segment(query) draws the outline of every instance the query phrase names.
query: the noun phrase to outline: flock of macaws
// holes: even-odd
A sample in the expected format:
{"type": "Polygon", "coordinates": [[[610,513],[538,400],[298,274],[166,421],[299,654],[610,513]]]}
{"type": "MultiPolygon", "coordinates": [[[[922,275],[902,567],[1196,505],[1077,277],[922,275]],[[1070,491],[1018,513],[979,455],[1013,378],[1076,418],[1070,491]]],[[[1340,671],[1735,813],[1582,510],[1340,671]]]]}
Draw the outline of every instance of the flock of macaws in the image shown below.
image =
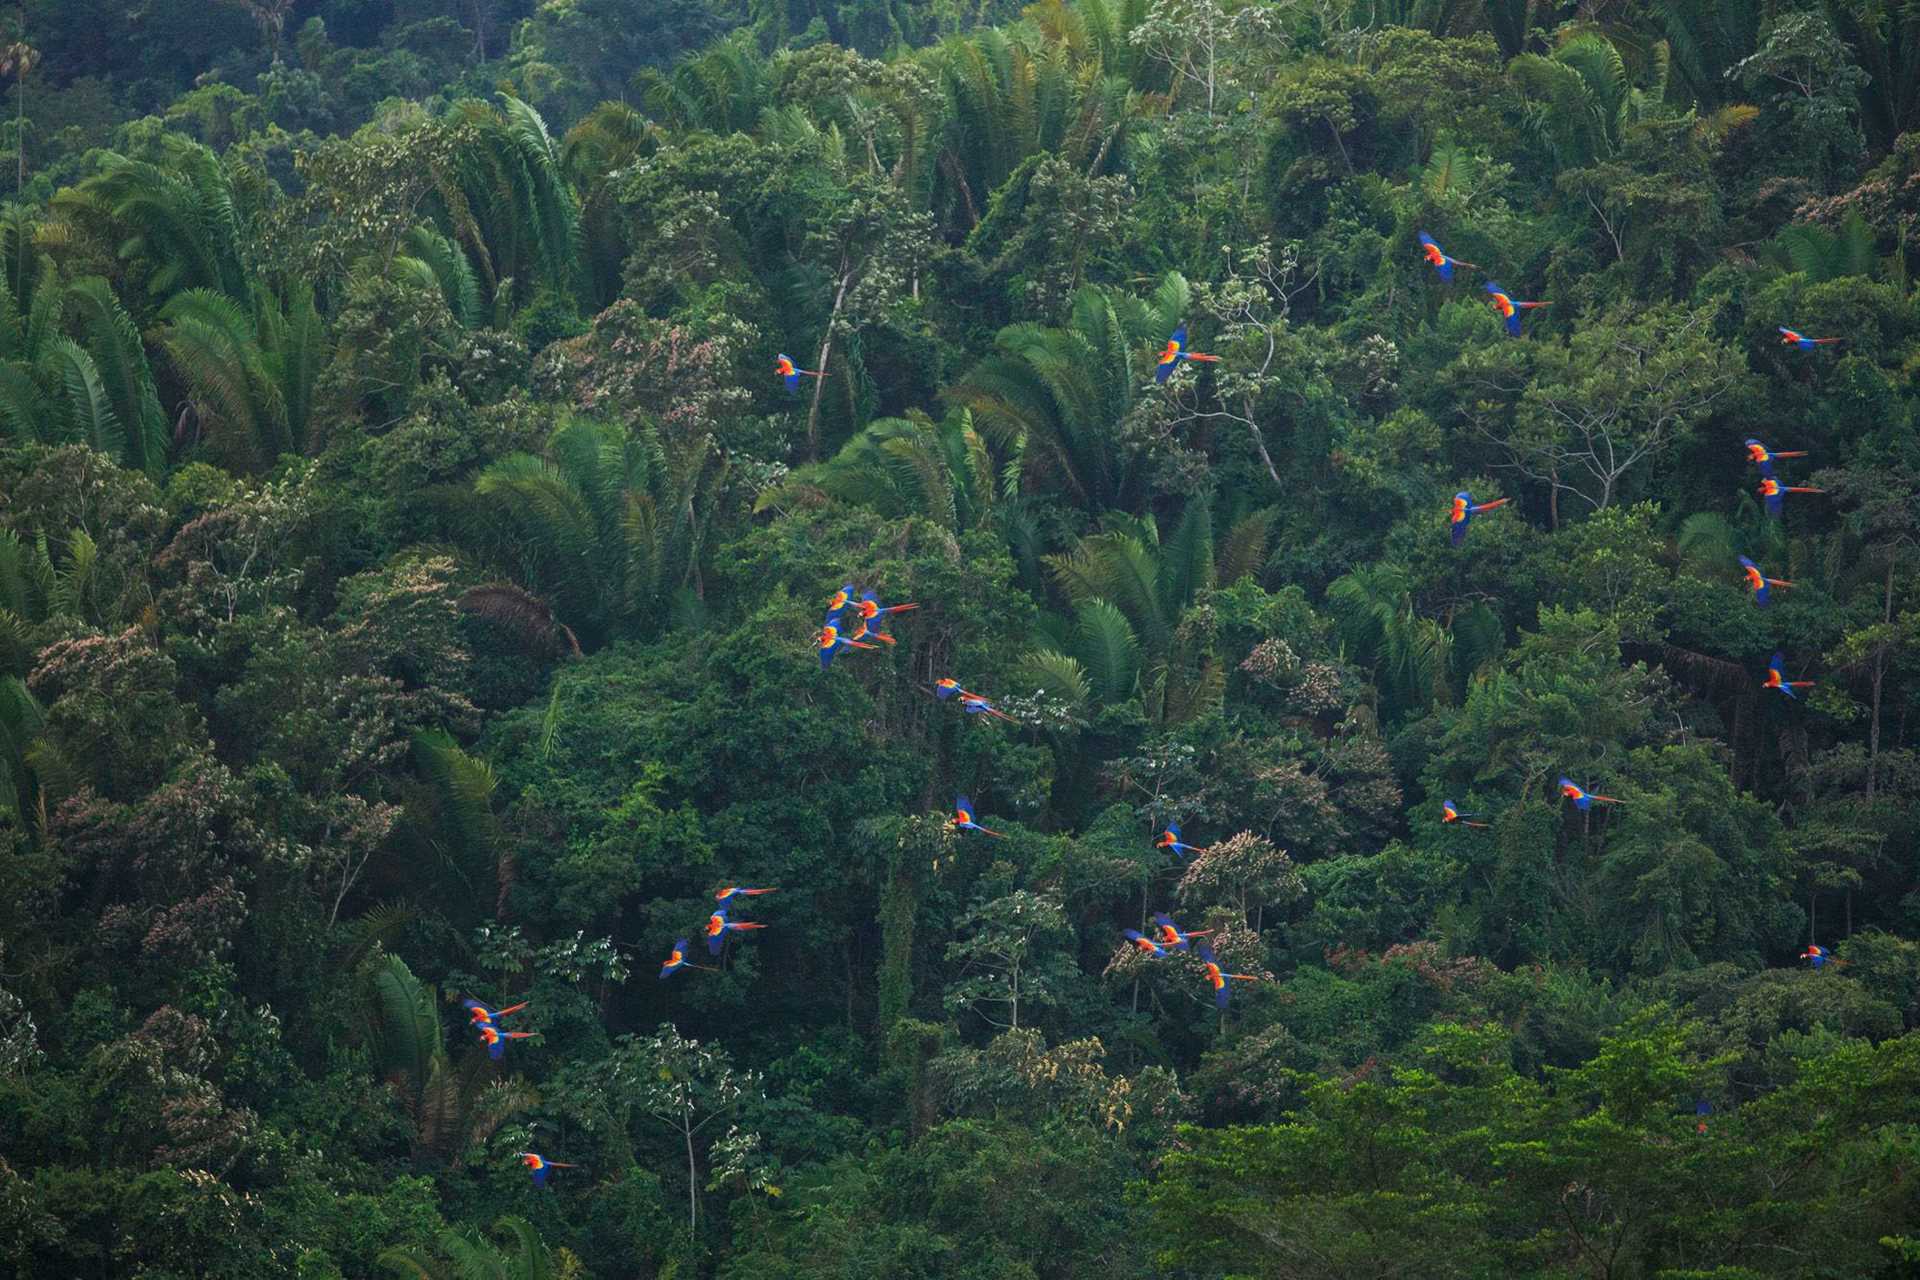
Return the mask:
{"type": "MultiPolygon", "coordinates": [[[[856,596],[856,586],[848,582],[831,596],[814,645],[823,672],[846,649],[873,650],[897,641],[882,629],[882,619],[920,607],[915,601],[885,606],[871,589],[856,596]]],[[[1161,960],[1178,951],[1198,957],[1218,1008],[1227,1009],[1233,981],[1260,981],[1259,976],[1224,972],[1204,936],[1210,931],[1183,931],[1166,913],[1155,913],[1153,935],[1125,929],[1126,942],[1143,956],[1161,960]]],[[[726,887],[716,892],[717,905],[703,927],[710,956],[720,957],[729,935],[764,928],[764,924],[729,918],[729,903],[777,891],[773,888],[726,887]]],[[[1819,494],[1823,489],[1781,484],[1771,466],[1776,459],[1808,456],[1802,451],[1771,451],[1757,439],[1748,439],[1746,452],[1763,476],[1758,489],[1770,517],[1783,515],[1786,494],[1819,494]]],[[[500,1030],[495,1021],[526,1007],[524,1003],[495,1011],[467,999],[472,1026],[494,1060],[502,1059],[508,1040],[532,1038],[538,1033],[500,1030]]],[[[1185,323],[1177,326],[1156,359],[1155,384],[1165,385],[1183,362],[1218,363],[1221,356],[1189,350],[1185,323]]],[[[941,677],[930,691],[942,702],[958,699],[963,712],[1018,723],[984,696],[965,689],[953,677],[941,677]]],[[[1482,287],[1511,337],[1521,337],[1523,314],[1551,303],[1517,299],[1491,278],[1482,287]]],[[[1462,546],[1474,517],[1509,505],[1510,497],[1479,504],[1463,489],[1453,497],[1449,524],[1452,545],[1462,546]]],[[[1475,264],[1449,256],[1427,232],[1417,233],[1423,257],[1443,282],[1452,283],[1456,269],[1480,270],[1475,264]]],[[[1768,605],[1772,588],[1793,586],[1789,581],[1767,577],[1755,563],[1741,555],[1743,574],[1757,606],[1768,605]]],[[[1563,775],[1558,782],[1559,795],[1584,813],[1596,802],[1618,805],[1622,800],[1588,791],[1563,775]]],[[[789,395],[797,394],[801,377],[825,378],[828,371],[800,369],[788,354],[779,353],[774,370],[789,395]]],[[[970,798],[957,795],[949,827],[999,838],[1004,834],[977,823],[970,798]]],[[[1815,682],[1785,680],[1783,654],[1774,653],[1763,686],[1791,697],[1815,682]]],[[[1153,844],[1182,858],[1209,851],[1184,842],[1179,824],[1168,822],[1153,844]]],[[[536,1186],[546,1187],[550,1169],[575,1167],[525,1151],[518,1154],[536,1186]]],[[[662,981],[684,968],[711,969],[688,961],[690,938],[678,938],[660,971],[662,981]]],[[[1844,340],[1837,337],[1812,338],[1781,326],[1782,343],[1805,351],[1844,340]]],[[[1448,800],[1442,803],[1441,822],[1473,828],[1489,827],[1448,800]]],[[[1800,956],[1817,969],[1830,962],[1829,953],[1815,944],[1800,956]]],[[[1704,1132],[1707,1103],[1702,1102],[1700,1128],[1704,1132]]]]}

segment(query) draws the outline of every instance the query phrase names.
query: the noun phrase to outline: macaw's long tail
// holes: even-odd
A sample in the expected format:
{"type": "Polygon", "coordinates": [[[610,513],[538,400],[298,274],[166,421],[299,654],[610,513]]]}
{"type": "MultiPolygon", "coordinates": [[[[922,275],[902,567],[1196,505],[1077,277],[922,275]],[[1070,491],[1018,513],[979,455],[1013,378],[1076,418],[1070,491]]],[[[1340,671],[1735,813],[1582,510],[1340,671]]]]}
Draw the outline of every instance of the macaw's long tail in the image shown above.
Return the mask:
{"type": "Polygon", "coordinates": [[[1460,820],[1461,825],[1474,828],[1487,828],[1490,824],[1483,822],[1470,821],[1463,819],[1460,820]]]}
{"type": "Polygon", "coordinates": [[[886,607],[880,611],[882,615],[913,610],[920,607],[919,602],[910,602],[886,607]]]}
{"type": "Polygon", "coordinates": [[[503,1017],[526,1008],[530,1003],[530,1001],[523,1001],[521,1003],[494,1011],[492,1015],[495,1018],[503,1017]]]}
{"type": "Polygon", "coordinates": [[[1824,337],[1807,340],[1817,344],[1822,344],[1839,343],[1846,340],[1841,337],[1824,337]]]}
{"type": "Polygon", "coordinates": [[[872,650],[879,648],[875,645],[849,639],[844,639],[840,642],[851,647],[872,650]]]}
{"type": "Polygon", "coordinates": [[[1772,451],[1770,455],[1773,458],[1792,458],[1805,457],[1809,456],[1808,451],[1772,451]]]}
{"type": "Polygon", "coordinates": [[[735,930],[761,929],[767,927],[764,923],[744,922],[729,922],[727,928],[735,930]]]}
{"type": "Polygon", "coordinates": [[[884,633],[875,631],[869,633],[870,639],[877,640],[886,645],[893,645],[897,643],[896,638],[884,633]]]}
{"type": "Polygon", "coordinates": [[[1517,302],[1513,304],[1517,307],[1524,309],[1530,309],[1546,307],[1553,305],[1548,301],[1532,301],[1530,302],[1517,302]]]}
{"type": "Polygon", "coordinates": [[[1211,354],[1206,354],[1194,352],[1185,353],[1185,358],[1192,361],[1207,362],[1219,362],[1221,357],[1211,354]]]}
{"type": "Polygon", "coordinates": [[[1004,838],[1004,833],[982,827],[977,826],[973,828],[991,837],[1004,838]]]}
{"type": "Polygon", "coordinates": [[[1797,688],[1812,687],[1818,683],[1811,680],[1803,680],[1799,681],[1784,681],[1782,682],[1786,687],[1797,688]]]}
{"type": "Polygon", "coordinates": [[[1608,803],[1625,803],[1617,798],[1597,794],[1589,793],[1588,798],[1592,800],[1608,803]]]}
{"type": "Polygon", "coordinates": [[[1017,719],[990,706],[983,708],[991,715],[997,718],[1013,723],[1020,723],[1017,719]]]}
{"type": "Polygon", "coordinates": [[[1823,489],[1814,487],[1798,486],[1786,487],[1785,492],[1794,493],[1807,493],[1818,494],[1827,492],[1823,489]]]}
{"type": "Polygon", "coordinates": [[[1474,508],[1475,513],[1482,513],[1500,508],[1511,502],[1513,498],[1504,498],[1481,504],[1476,504],[1474,508]]]}
{"type": "Polygon", "coordinates": [[[1780,587],[1791,587],[1795,584],[1789,580],[1781,580],[1768,578],[1764,580],[1770,585],[1780,587]]]}

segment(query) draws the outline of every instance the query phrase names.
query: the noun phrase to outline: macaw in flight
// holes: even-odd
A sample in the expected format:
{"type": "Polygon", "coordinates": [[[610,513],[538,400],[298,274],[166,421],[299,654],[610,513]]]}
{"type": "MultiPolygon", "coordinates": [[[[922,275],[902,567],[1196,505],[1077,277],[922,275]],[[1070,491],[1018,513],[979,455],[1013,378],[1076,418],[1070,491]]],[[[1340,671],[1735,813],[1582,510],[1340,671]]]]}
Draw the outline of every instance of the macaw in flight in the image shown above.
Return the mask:
{"type": "Polygon", "coordinates": [[[1743,555],[1739,557],[1746,583],[1752,592],[1757,607],[1765,607],[1770,603],[1771,587],[1790,587],[1794,584],[1788,580],[1779,580],[1766,577],[1755,563],[1743,555]]]}
{"type": "Polygon", "coordinates": [[[1164,385],[1182,361],[1219,362],[1220,356],[1186,351],[1187,331],[1183,322],[1173,333],[1158,359],[1155,377],[1156,383],[1164,385]]]}
{"type": "Polygon", "coordinates": [[[1214,989],[1216,1006],[1223,1011],[1229,1006],[1231,980],[1261,981],[1256,975],[1246,975],[1223,972],[1207,942],[1197,942],[1193,948],[1204,965],[1209,983],[1214,989]]]}
{"type": "Polygon", "coordinates": [[[1711,1114],[1713,1109],[1711,1104],[1706,1099],[1701,1099],[1696,1102],[1695,1112],[1696,1116],[1696,1132],[1705,1135],[1708,1131],[1707,1117],[1711,1114]]]}
{"type": "Polygon", "coordinates": [[[1750,461],[1757,465],[1764,475],[1771,475],[1771,461],[1780,458],[1796,458],[1809,456],[1806,451],[1771,451],[1757,438],[1748,438],[1744,443],[1750,461]]]}
{"type": "Polygon", "coordinates": [[[710,967],[690,963],[686,958],[690,940],[686,938],[679,938],[675,942],[668,958],[663,964],[659,976],[660,980],[664,980],[683,968],[709,969],[710,967]]]}
{"type": "Polygon", "coordinates": [[[1559,778],[1559,789],[1562,796],[1573,801],[1578,809],[1585,811],[1590,810],[1592,804],[1595,800],[1611,804],[1624,803],[1619,799],[1585,791],[1565,776],[1559,778]]]}
{"type": "Polygon", "coordinates": [[[529,1002],[525,1001],[505,1008],[493,1009],[476,1001],[469,999],[462,1002],[470,1015],[470,1025],[475,1026],[491,1025],[493,1021],[528,1007],[529,1002]]]}
{"type": "Polygon", "coordinates": [[[859,617],[869,622],[874,622],[878,619],[887,615],[913,610],[921,607],[916,601],[890,606],[882,606],[874,592],[868,591],[862,594],[860,598],[854,605],[859,617]]]}
{"type": "Polygon", "coordinates": [[[1784,494],[1792,493],[1821,494],[1827,492],[1819,488],[1804,486],[1782,486],[1772,474],[1764,475],[1757,491],[1763,498],[1769,517],[1778,518],[1782,515],[1784,506],[1784,494]]]}
{"type": "Polygon", "coordinates": [[[1169,822],[1154,844],[1156,848],[1170,849],[1183,858],[1189,854],[1197,855],[1208,851],[1204,848],[1200,848],[1183,843],[1181,829],[1178,824],[1169,822]]]}
{"type": "Polygon", "coordinates": [[[1512,499],[1504,498],[1482,504],[1475,504],[1469,491],[1460,491],[1454,497],[1450,516],[1452,545],[1456,547],[1462,545],[1470,524],[1475,515],[1500,508],[1508,504],[1512,499]]]}
{"type": "Polygon", "coordinates": [[[779,353],[774,370],[782,379],[789,395],[796,394],[801,375],[819,378],[826,376],[825,371],[814,371],[797,368],[791,358],[786,353],[779,353]]]}
{"type": "Polygon", "coordinates": [[[1003,837],[1003,833],[991,830],[977,824],[973,817],[973,806],[969,797],[961,795],[956,798],[954,807],[955,811],[954,817],[950,820],[949,825],[958,830],[978,831],[992,837],[1003,837]]]}
{"type": "Polygon", "coordinates": [[[1168,952],[1161,944],[1132,928],[1123,931],[1130,944],[1140,953],[1156,959],[1165,958],[1168,952]]]}
{"type": "Polygon", "coordinates": [[[971,715],[988,714],[1011,723],[1020,723],[1017,719],[997,709],[986,697],[964,689],[951,677],[937,679],[933,691],[936,697],[944,701],[959,697],[963,711],[971,715]]]}
{"type": "Polygon", "coordinates": [[[1164,913],[1156,913],[1153,918],[1157,927],[1159,944],[1165,949],[1185,951],[1189,949],[1190,940],[1207,936],[1212,930],[1192,931],[1180,930],[1171,917],[1164,913]]]}
{"type": "Polygon", "coordinates": [[[1810,944],[1807,950],[1802,953],[1800,958],[1809,962],[1810,967],[1817,970],[1825,966],[1832,958],[1829,952],[1816,944],[1810,944]]]}
{"type": "Polygon", "coordinates": [[[829,669],[836,654],[847,648],[876,649],[877,645],[853,640],[840,634],[838,626],[838,615],[829,615],[815,641],[822,671],[829,669]]]}
{"type": "Polygon", "coordinates": [[[710,915],[705,927],[705,934],[710,955],[718,956],[724,946],[727,934],[731,931],[740,931],[766,928],[765,924],[750,922],[728,920],[725,908],[720,908],[710,915]]]}
{"type": "Polygon", "coordinates": [[[737,897],[747,897],[760,896],[778,891],[777,887],[761,888],[754,888],[735,886],[728,886],[716,892],[715,897],[717,902],[726,903],[737,897]]]}
{"type": "Polygon", "coordinates": [[[551,1161],[536,1153],[522,1152],[518,1154],[520,1162],[530,1170],[533,1183],[536,1187],[545,1188],[548,1181],[549,1171],[554,1168],[573,1168],[578,1166],[570,1163],[551,1161]]]}
{"type": "Polygon", "coordinates": [[[858,589],[854,583],[846,583],[831,596],[827,606],[826,617],[831,620],[853,601],[853,593],[858,589]]]}
{"type": "Polygon", "coordinates": [[[1462,814],[1450,799],[1443,801],[1441,821],[1445,824],[1457,824],[1469,827],[1480,828],[1487,828],[1489,823],[1466,820],[1472,815],[1462,814]]]}
{"type": "Polygon", "coordinates": [[[1428,233],[1422,231],[1417,235],[1422,246],[1425,260],[1436,269],[1439,276],[1443,281],[1451,282],[1453,278],[1453,271],[1456,266],[1477,270],[1477,265],[1453,258],[1444,253],[1428,233]]]}
{"type": "Polygon", "coordinates": [[[1809,338],[1787,327],[1778,327],[1778,332],[1783,335],[1782,341],[1783,345],[1793,345],[1803,350],[1812,350],[1819,345],[1837,343],[1845,340],[1840,337],[1809,338]]]}
{"type": "Polygon", "coordinates": [[[1809,680],[1795,681],[1784,680],[1784,668],[1783,653],[1777,651],[1770,660],[1767,677],[1763,683],[1763,688],[1778,690],[1790,698],[1798,698],[1793,692],[1794,688],[1811,687],[1817,682],[1809,680]]]}
{"type": "Polygon", "coordinates": [[[1521,336],[1521,311],[1550,306],[1548,301],[1516,301],[1497,283],[1489,281],[1484,286],[1485,291],[1492,296],[1492,304],[1497,313],[1504,319],[1508,333],[1514,337],[1521,336]]]}
{"type": "Polygon", "coordinates": [[[857,617],[855,623],[855,628],[847,638],[850,643],[870,648],[875,646],[869,642],[877,641],[890,646],[897,643],[896,638],[876,629],[878,624],[870,624],[869,620],[863,617],[857,617]]]}
{"type": "Polygon", "coordinates": [[[503,1032],[488,1023],[477,1026],[480,1041],[487,1046],[490,1059],[498,1061],[504,1057],[507,1040],[532,1038],[539,1033],[529,1032],[503,1032]]]}

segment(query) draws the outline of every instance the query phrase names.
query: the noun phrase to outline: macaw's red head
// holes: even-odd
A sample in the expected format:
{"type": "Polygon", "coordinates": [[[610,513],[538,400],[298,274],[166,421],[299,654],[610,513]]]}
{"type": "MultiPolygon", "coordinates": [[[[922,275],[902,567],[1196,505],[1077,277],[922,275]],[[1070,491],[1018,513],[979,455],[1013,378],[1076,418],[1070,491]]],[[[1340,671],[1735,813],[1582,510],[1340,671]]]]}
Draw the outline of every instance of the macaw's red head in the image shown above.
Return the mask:
{"type": "Polygon", "coordinates": [[[1159,357],[1157,363],[1161,366],[1169,365],[1177,361],[1180,351],[1180,344],[1176,341],[1169,340],[1159,357]]]}
{"type": "Polygon", "coordinates": [[[1775,497],[1781,495],[1781,487],[1776,479],[1769,477],[1763,479],[1757,491],[1764,497],[1775,497]]]}
{"type": "Polygon", "coordinates": [[[1576,785],[1570,782],[1563,782],[1560,789],[1562,796],[1568,799],[1579,800],[1585,795],[1584,791],[1576,785]]]}
{"type": "Polygon", "coordinates": [[[839,632],[837,627],[828,624],[823,626],[817,639],[817,645],[819,649],[824,651],[833,649],[839,640],[839,632]]]}
{"type": "Polygon", "coordinates": [[[724,913],[713,913],[709,918],[705,928],[705,934],[709,937],[716,937],[726,929],[726,919],[724,913]]]}
{"type": "Polygon", "coordinates": [[[1785,328],[1781,328],[1782,340],[1783,344],[1797,344],[1803,340],[1802,336],[1795,331],[1785,328]]]}
{"type": "Polygon", "coordinates": [[[1425,261],[1434,266],[1439,266],[1445,263],[1446,256],[1437,244],[1427,240],[1423,245],[1422,250],[1425,261]]]}
{"type": "Polygon", "coordinates": [[[793,363],[789,357],[782,355],[777,358],[776,365],[776,372],[780,375],[785,376],[794,374],[796,370],[793,363]]]}
{"type": "Polygon", "coordinates": [[[1498,314],[1505,318],[1511,317],[1515,310],[1513,301],[1508,294],[1499,291],[1489,290],[1494,308],[1498,314]]]}
{"type": "Polygon", "coordinates": [[[1765,584],[1765,577],[1757,567],[1750,565],[1743,567],[1743,572],[1748,585],[1753,590],[1760,590],[1765,584]]]}

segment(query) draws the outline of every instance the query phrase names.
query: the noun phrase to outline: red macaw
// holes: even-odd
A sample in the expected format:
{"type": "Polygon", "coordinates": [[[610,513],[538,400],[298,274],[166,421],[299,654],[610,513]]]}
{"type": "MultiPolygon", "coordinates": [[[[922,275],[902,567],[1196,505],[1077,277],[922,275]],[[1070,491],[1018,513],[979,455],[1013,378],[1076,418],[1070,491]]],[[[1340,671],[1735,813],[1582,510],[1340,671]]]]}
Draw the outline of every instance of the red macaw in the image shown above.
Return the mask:
{"type": "Polygon", "coordinates": [[[1186,351],[1187,331],[1183,322],[1173,333],[1158,358],[1155,376],[1156,383],[1164,385],[1182,361],[1219,362],[1220,356],[1186,351]]]}
{"type": "Polygon", "coordinates": [[[1706,1117],[1712,1113],[1713,1108],[1708,1101],[1701,1099],[1696,1102],[1696,1132],[1705,1135],[1708,1131],[1708,1122],[1706,1117]]]}
{"type": "Polygon", "coordinates": [[[1619,799],[1585,791],[1566,777],[1562,776],[1559,780],[1559,789],[1562,796],[1573,801],[1577,808],[1583,811],[1590,810],[1593,802],[1598,801],[1611,804],[1624,803],[1619,799]]]}
{"type": "Polygon", "coordinates": [[[815,644],[823,672],[830,667],[835,655],[846,648],[876,649],[877,645],[855,641],[840,634],[837,624],[837,616],[830,616],[816,638],[815,644]]]}
{"type": "Polygon", "coordinates": [[[820,378],[826,376],[825,371],[814,371],[797,368],[791,358],[786,353],[779,353],[775,368],[777,375],[781,377],[789,394],[796,394],[800,376],[806,376],[820,378]]]}
{"type": "Polygon", "coordinates": [[[533,1183],[536,1187],[546,1188],[550,1169],[557,1168],[573,1168],[578,1166],[573,1164],[548,1160],[536,1153],[522,1152],[518,1154],[520,1162],[530,1170],[533,1183]]]}
{"type": "Polygon", "coordinates": [[[1510,335],[1516,337],[1521,335],[1521,312],[1551,305],[1543,301],[1516,301],[1497,283],[1489,281],[1484,286],[1485,291],[1492,296],[1492,306],[1502,318],[1510,335]]]}
{"type": "Polygon", "coordinates": [[[1442,281],[1452,282],[1454,266],[1478,270],[1476,265],[1447,256],[1428,233],[1422,231],[1417,234],[1423,249],[1423,255],[1426,261],[1435,268],[1442,281]]]}
{"type": "Polygon", "coordinates": [[[741,921],[729,921],[726,910],[722,908],[712,913],[705,926],[705,934],[710,955],[717,956],[721,953],[727,934],[732,931],[742,931],[766,928],[764,924],[741,921]]]}
{"type": "Polygon", "coordinates": [[[1784,495],[1788,493],[1821,494],[1827,492],[1819,488],[1804,486],[1783,486],[1770,474],[1764,476],[1757,490],[1764,500],[1768,515],[1775,518],[1782,516],[1784,504],[1784,495]]]}
{"type": "Polygon", "coordinates": [[[1783,345],[1794,345],[1803,350],[1812,350],[1818,345],[1838,343],[1845,339],[1838,337],[1810,338],[1786,327],[1778,327],[1778,332],[1783,335],[1782,341],[1783,345]]]}
{"type": "Polygon", "coordinates": [[[1132,928],[1123,931],[1132,946],[1139,952],[1152,958],[1165,958],[1168,952],[1161,944],[1132,928]]]}
{"type": "Polygon", "coordinates": [[[1784,679],[1784,664],[1782,652],[1776,652],[1770,660],[1767,677],[1763,682],[1763,688],[1778,690],[1790,698],[1796,698],[1793,689],[1812,686],[1817,683],[1811,680],[1789,681],[1784,679]]]}
{"type": "Polygon", "coordinates": [[[470,1015],[470,1026],[489,1025],[495,1020],[526,1008],[530,1002],[525,1002],[499,1009],[492,1009],[476,1001],[469,999],[462,1002],[470,1015]]]}
{"type": "Polygon", "coordinates": [[[659,976],[660,980],[664,980],[684,967],[706,968],[706,966],[691,965],[688,961],[686,955],[690,939],[681,938],[676,940],[668,958],[663,964],[659,976]]]}
{"type": "Polygon", "coordinates": [[[1183,843],[1181,837],[1181,829],[1178,824],[1170,822],[1155,842],[1155,847],[1174,850],[1177,856],[1196,855],[1207,852],[1207,848],[1200,848],[1183,843]]]}
{"type": "Polygon", "coordinates": [[[993,837],[1002,837],[1003,833],[991,830],[977,824],[973,818],[973,806],[969,797],[960,794],[955,801],[955,815],[950,821],[949,825],[958,830],[978,831],[993,837]]]}
{"type": "Polygon", "coordinates": [[[870,642],[877,641],[886,645],[893,645],[897,643],[895,637],[877,630],[877,623],[870,623],[866,617],[856,617],[855,628],[847,638],[850,643],[870,648],[875,647],[870,642]]]}
{"type": "Polygon", "coordinates": [[[1469,491],[1460,491],[1454,496],[1450,518],[1452,544],[1456,547],[1462,545],[1472,519],[1475,515],[1500,508],[1508,504],[1512,499],[1505,498],[1482,504],[1475,504],[1469,491]]]}
{"type": "Polygon", "coordinates": [[[1153,918],[1159,931],[1157,940],[1162,947],[1171,950],[1188,951],[1190,940],[1207,936],[1212,930],[1192,931],[1184,931],[1178,928],[1170,916],[1164,913],[1156,913],[1153,918]]]}
{"type": "Polygon", "coordinates": [[[1442,824],[1459,824],[1467,827],[1486,828],[1489,824],[1483,822],[1467,821],[1470,815],[1462,814],[1450,799],[1443,801],[1442,812],[1442,824]]]}
{"type": "Polygon", "coordinates": [[[959,696],[963,711],[969,714],[989,714],[997,718],[1015,723],[1020,721],[1000,711],[984,696],[966,690],[950,677],[944,677],[935,681],[933,692],[942,702],[959,696]]]}
{"type": "Polygon", "coordinates": [[[1011,723],[1020,723],[1017,719],[1000,711],[984,698],[976,696],[962,697],[962,710],[968,714],[988,714],[1011,723]]]}
{"type": "Polygon", "coordinates": [[[1215,993],[1215,1003],[1219,1009],[1224,1010],[1228,1007],[1230,995],[1230,980],[1261,981],[1256,975],[1246,975],[1223,972],[1208,944],[1200,941],[1193,946],[1206,970],[1207,978],[1215,993]]]}
{"type": "Polygon", "coordinates": [[[1794,584],[1788,580],[1779,580],[1766,577],[1755,563],[1743,555],[1739,559],[1747,586],[1752,591],[1756,606],[1765,607],[1770,603],[1771,587],[1790,587],[1794,584]]]}
{"type": "Polygon", "coordinates": [[[1772,460],[1780,458],[1795,458],[1808,456],[1807,451],[1771,451],[1762,442],[1755,438],[1747,438],[1745,445],[1749,459],[1759,467],[1764,474],[1771,475],[1770,465],[1772,460]]]}
{"type": "Polygon", "coordinates": [[[1832,958],[1829,952],[1816,944],[1810,944],[1806,951],[1801,954],[1800,958],[1808,961],[1812,968],[1817,969],[1824,967],[1832,958]]]}
{"type": "Polygon", "coordinates": [[[717,902],[726,903],[737,897],[747,897],[760,896],[778,891],[777,887],[761,888],[752,888],[736,886],[728,886],[716,892],[715,897],[717,902]]]}
{"type": "Polygon", "coordinates": [[[916,609],[921,606],[916,602],[912,602],[890,606],[882,606],[875,593],[867,590],[854,605],[859,617],[872,623],[883,616],[916,609]]]}
{"type": "Polygon", "coordinates": [[[834,593],[828,602],[826,614],[827,619],[831,620],[845,608],[853,599],[853,593],[858,589],[854,583],[847,583],[834,593]]]}
{"type": "Polygon", "coordinates": [[[496,1061],[503,1058],[507,1040],[532,1038],[539,1033],[525,1032],[501,1031],[488,1023],[477,1026],[480,1041],[487,1046],[489,1057],[496,1061]]]}

